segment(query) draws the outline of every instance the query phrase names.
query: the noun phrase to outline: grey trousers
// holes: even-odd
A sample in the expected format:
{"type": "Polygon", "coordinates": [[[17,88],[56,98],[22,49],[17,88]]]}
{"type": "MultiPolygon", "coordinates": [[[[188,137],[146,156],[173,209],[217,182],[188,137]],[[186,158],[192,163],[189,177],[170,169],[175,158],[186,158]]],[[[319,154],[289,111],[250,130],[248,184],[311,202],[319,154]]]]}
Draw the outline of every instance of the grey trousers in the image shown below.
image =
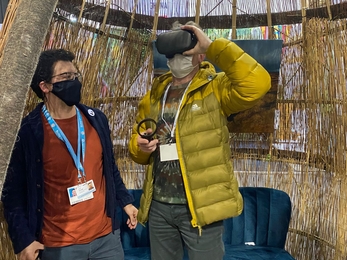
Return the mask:
{"type": "Polygon", "coordinates": [[[190,260],[222,260],[224,255],[224,244],[222,239],[223,227],[223,222],[221,221],[203,227],[201,236],[199,236],[199,229],[191,227],[191,216],[189,211],[187,205],[168,204],[155,201],[152,201],[152,203],[149,215],[149,225],[151,252],[151,260],[182,260],[184,253],[184,246],[186,247],[188,254],[190,260]]]}
{"type": "Polygon", "coordinates": [[[120,231],[119,229],[103,237],[98,238],[91,242],[87,244],[74,245],[62,247],[46,247],[43,251],[40,259],[43,260],[100,260],[98,259],[107,260],[124,260],[124,253],[121,242],[120,237],[120,231]]]}

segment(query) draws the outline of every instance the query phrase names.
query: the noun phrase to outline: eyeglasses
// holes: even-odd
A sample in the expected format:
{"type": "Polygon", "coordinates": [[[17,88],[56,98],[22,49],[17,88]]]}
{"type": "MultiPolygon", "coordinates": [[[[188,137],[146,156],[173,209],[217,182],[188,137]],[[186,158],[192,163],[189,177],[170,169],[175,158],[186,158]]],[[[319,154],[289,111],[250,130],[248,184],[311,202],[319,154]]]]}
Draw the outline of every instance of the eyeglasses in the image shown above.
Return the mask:
{"type": "Polygon", "coordinates": [[[80,80],[82,77],[83,76],[79,73],[71,72],[64,72],[66,73],[56,74],[58,75],[53,75],[51,78],[53,79],[55,77],[59,77],[63,79],[64,80],[75,80],[76,78],[80,80]]]}

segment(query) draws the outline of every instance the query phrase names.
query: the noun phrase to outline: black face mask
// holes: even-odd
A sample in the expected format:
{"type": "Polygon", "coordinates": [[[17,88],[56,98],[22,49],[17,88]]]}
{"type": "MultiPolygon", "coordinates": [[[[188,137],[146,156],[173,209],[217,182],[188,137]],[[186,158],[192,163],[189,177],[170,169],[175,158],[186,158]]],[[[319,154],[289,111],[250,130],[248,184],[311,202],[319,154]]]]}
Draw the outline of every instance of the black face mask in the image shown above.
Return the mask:
{"type": "Polygon", "coordinates": [[[53,83],[53,88],[51,92],[64,102],[69,106],[71,106],[75,105],[79,103],[81,98],[81,91],[82,85],[80,81],[76,78],[75,80],[69,80],[53,83]]]}

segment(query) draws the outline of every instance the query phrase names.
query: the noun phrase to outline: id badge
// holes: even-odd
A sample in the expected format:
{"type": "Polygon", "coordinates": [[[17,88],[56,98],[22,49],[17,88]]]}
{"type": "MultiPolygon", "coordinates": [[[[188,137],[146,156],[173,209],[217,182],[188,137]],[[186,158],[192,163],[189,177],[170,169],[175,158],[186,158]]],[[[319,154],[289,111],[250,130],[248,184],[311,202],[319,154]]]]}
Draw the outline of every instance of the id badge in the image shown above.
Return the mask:
{"type": "Polygon", "coordinates": [[[74,186],[67,188],[68,197],[69,199],[70,205],[73,205],[84,201],[89,200],[94,198],[93,192],[86,193],[84,196],[78,195],[78,186],[80,186],[81,185],[77,185],[75,186],[74,186]]]}
{"type": "Polygon", "coordinates": [[[94,184],[92,180],[78,185],[76,187],[77,196],[78,198],[82,198],[90,193],[93,193],[95,190],[94,184]]]}
{"type": "Polygon", "coordinates": [[[160,145],[160,158],[161,162],[167,161],[178,160],[178,155],[177,150],[176,143],[172,143],[170,144],[160,145]]]}

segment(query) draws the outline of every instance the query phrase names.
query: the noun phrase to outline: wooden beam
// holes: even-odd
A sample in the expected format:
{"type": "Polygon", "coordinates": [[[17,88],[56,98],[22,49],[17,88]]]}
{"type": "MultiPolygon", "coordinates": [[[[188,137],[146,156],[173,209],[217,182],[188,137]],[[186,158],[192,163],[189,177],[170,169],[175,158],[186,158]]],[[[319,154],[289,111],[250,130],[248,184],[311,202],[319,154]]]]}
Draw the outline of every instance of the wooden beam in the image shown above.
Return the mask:
{"type": "MultiPolygon", "coordinates": [[[[347,18],[347,1],[339,4],[330,5],[330,15],[326,7],[322,7],[314,9],[307,9],[306,14],[306,20],[315,17],[330,19],[331,16],[333,20],[347,18]]],[[[237,28],[248,28],[268,25],[268,18],[266,13],[264,14],[242,14],[238,15],[236,24],[237,28]]],[[[232,28],[231,15],[223,15],[219,16],[201,16],[199,23],[202,28],[207,28],[211,27],[219,29],[228,29],[232,28]]],[[[272,25],[298,24],[302,22],[302,10],[301,10],[278,13],[272,13],[272,25]]],[[[111,9],[107,20],[107,24],[120,26],[128,28],[131,22],[132,13],[119,10],[111,9]]],[[[103,20],[105,11],[105,7],[99,5],[95,5],[90,3],[86,3],[84,8],[83,17],[101,23],[103,20]]],[[[189,21],[194,21],[196,17],[170,17],[172,18],[158,17],[158,30],[169,30],[174,22],[178,20],[183,24],[189,21]]],[[[60,9],[79,16],[83,0],[60,0],[58,6],[60,9]]],[[[148,15],[136,14],[134,19],[133,28],[142,28],[151,30],[153,27],[153,16],[148,15]]]]}

